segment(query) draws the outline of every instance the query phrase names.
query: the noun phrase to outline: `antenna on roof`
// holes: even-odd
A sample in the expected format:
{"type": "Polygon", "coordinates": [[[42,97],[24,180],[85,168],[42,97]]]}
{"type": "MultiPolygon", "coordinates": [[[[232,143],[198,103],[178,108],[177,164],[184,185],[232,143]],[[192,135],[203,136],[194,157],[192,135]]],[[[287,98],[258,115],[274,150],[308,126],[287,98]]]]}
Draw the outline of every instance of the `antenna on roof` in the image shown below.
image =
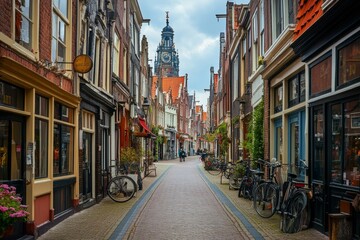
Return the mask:
{"type": "Polygon", "coordinates": [[[166,11],[166,24],[169,25],[169,11],[166,11]]]}

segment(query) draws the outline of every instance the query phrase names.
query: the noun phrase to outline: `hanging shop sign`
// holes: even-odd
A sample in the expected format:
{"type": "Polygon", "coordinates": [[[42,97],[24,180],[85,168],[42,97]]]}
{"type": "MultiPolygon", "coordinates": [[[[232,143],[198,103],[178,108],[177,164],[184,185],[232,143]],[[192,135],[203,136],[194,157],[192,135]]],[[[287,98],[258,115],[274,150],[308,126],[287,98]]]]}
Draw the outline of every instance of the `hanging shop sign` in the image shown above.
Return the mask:
{"type": "Polygon", "coordinates": [[[74,71],[78,72],[79,73],[85,73],[89,72],[92,68],[93,66],[93,62],[90,56],[86,55],[82,54],[84,55],[79,55],[74,59],[73,63],[73,67],[74,71]]]}

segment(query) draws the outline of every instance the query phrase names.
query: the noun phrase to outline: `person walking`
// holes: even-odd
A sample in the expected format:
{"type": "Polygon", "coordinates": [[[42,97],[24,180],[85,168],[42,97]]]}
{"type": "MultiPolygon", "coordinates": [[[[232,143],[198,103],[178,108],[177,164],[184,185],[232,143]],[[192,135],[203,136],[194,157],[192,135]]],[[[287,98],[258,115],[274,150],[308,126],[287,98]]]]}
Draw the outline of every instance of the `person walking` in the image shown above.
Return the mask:
{"type": "Polygon", "coordinates": [[[181,148],[179,148],[179,152],[178,153],[180,161],[181,163],[182,161],[182,155],[183,149],[181,148]]]}
{"type": "Polygon", "coordinates": [[[181,152],[182,156],[182,161],[185,161],[186,155],[187,157],[185,150],[182,150],[182,154],[181,152]]]}

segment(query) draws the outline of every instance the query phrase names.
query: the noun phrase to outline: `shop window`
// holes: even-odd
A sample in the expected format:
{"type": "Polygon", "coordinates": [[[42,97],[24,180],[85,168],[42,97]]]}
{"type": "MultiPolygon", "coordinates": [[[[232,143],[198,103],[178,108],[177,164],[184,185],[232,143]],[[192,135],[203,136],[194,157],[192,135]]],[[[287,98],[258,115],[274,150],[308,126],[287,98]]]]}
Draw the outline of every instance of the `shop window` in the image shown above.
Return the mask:
{"type": "Polygon", "coordinates": [[[360,178],[360,99],[359,99],[345,103],[344,108],[344,148],[345,152],[344,161],[344,174],[343,172],[344,180],[345,185],[360,186],[359,182],[360,178]]]}
{"type": "Polygon", "coordinates": [[[282,85],[277,87],[274,90],[274,113],[277,113],[282,111],[283,99],[283,87],[282,85]]]}
{"type": "Polygon", "coordinates": [[[48,117],[49,101],[48,99],[39,95],[36,95],[35,104],[36,104],[35,109],[35,113],[36,115],[40,115],[46,117],[48,117]]]}
{"type": "Polygon", "coordinates": [[[68,122],[69,123],[73,123],[74,118],[74,110],[63,105],[55,101],[54,114],[55,119],[62,121],[68,122]]]}
{"type": "Polygon", "coordinates": [[[15,29],[15,41],[21,45],[29,50],[32,50],[32,30],[33,26],[32,11],[33,4],[31,0],[25,0],[21,1],[19,0],[15,0],[15,25],[14,23],[15,29]]]}
{"type": "Polygon", "coordinates": [[[288,106],[291,107],[301,102],[305,101],[305,74],[304,72],[300,72],[302,73],[298,74],[291,79],[289,80],[288,87],[288,106]]]}
{"type": "Polygon", "coordinates": [[[74,127],[71,123],[73,122],[73,115],[74,109],[69,108],[55,101],[54,111],[54,115],[56,120],[54,124],[54,138],[53,147],[54,151],[53,156],[53,168],[54,176],[72,174],[73,172],[74,145],[74,127]]]}
{"type": "Polygon", "coordinates": [[[35,112],[36,116],[35,123],[35,140],[36,144],[35,153],[35,178],[44,178],[48,177],[48,122],[48,118],[49,100],[46,98],[36,94],[36,101],[35,112]]]}
{"type": "Polygon", "coordinates": [[[44,178],[48,177],[48,121],[37,119],[35,121],[35,140],[36,144],[35,153],[35,178],[44,178]]]}
{"type": "Polygon", "coordinates": [[[332,63],[332,58],[330,54],[328,54],[323,57],[314,63],[310,65],[310,97],[315,97],[327,92],[331,91],[331,76],[332,68],[331,61],[332,63]]]}
{"type": "Polygon", "coordinates": [[[325,176],[325,148],[324,143],[325,145],[324,138],[324,112],[322,107],[320,107],[313,110],[313,135],[312,139],[313,143],[313,156],[314,168],[313,176],[315,180],[319,180],[323,181],[325,176]]]}
{"type": "Polygon", "coordinates": [[[342,170],[341,172],[342,166],[342,132],[342,119],[341,104],[336,104],[331,107],[331,123],[332,129],[331,127],[332,132],[331,141],[331,157],[332,155],[331,162],[331,181],[334,182],[338,183],[342,183],[342,170]]]}
{"type": "Polygon", "coordinates": [[[338,66],[338,77],[337,86],[339,86],[346,85],[355,81],[355,80],[359,80],[360,76],[360,39],[357,35],[357,39],[353,40],[352,38],[350,43],[348,42],[344,43],[347,45],[343,46],[340,46],[338,50],[337,58],[338,66]]]}
{"type": "Polygon", "coordinates": [[[360,175],[359,171],[360,167],[360,99],[356,99],[351,101],[336,104],[331,107],[332,123],[331,121],[332,129],[331,154],[332,158],[331,167],[332,171],[331,180],[334,182],[350,186],[359,186],[360,175]]]}
{"type": "Polygon", "coordinates": [[[2,81],[0,81],[0,105],[17,109],[22,110],[24,110],[24,90],[20,88],[2,81]]]}
{"type": "Polygon", "coordinates": [[[74,149],[73,150],[74,139],[73,141],[74,135],[73,128],[71,127],[60,124],[54,124],[54,153],[53,157],[54,159],[53,168],[54,176],[60,175],[73,174],[73,161],[74,149]]]}

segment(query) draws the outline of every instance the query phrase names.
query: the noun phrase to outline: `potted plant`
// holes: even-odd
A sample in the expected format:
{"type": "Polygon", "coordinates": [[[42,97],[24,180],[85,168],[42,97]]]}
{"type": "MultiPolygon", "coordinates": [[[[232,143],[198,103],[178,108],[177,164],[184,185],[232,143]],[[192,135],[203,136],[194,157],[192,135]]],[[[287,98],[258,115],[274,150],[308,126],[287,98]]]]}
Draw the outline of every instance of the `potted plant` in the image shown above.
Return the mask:
{"type": "Polygon", "coordinates": [[[22,199],[16,193],[16,188],[12,186],[5,184],[0,184],[0,223],[1,221],[0,228],[0,238],[5,237],[12,228],[15,222],[26,222],[29,214],[26,210],[28,206],[20,204],[22,199]]]}

